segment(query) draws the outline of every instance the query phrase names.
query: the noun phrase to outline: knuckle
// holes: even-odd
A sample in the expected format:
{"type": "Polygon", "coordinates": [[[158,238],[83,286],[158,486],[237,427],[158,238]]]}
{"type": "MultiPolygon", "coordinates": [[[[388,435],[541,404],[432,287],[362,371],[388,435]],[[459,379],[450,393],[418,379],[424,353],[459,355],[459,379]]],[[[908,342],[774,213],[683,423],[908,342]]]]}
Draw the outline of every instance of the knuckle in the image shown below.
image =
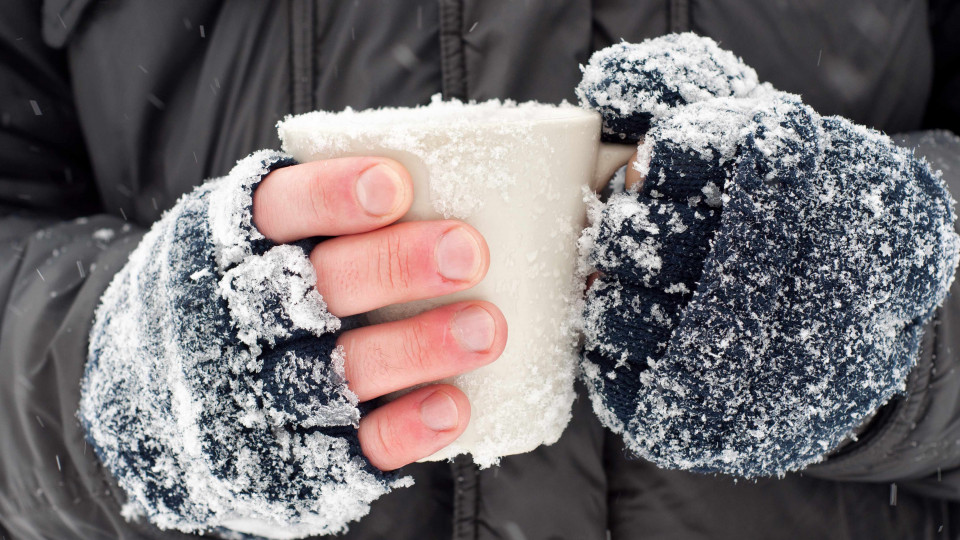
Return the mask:
{"type": "Polygon", "coordinates": [[[385,348],[381,346],[376,346],[367,351],[368,361],[363,363],[367,366],[366,375],[372,380],[381,380],[388,376],[392,370],[392,366],[394,362],[390,357],[385,348]]]}
{"type": "Polygon", "coordinates": [[[310,181],[307,184],[307,195],[310,205],[311,212],[317,223],[325,223],[329,222],[331,209],[335,207],[334,202],[332,199],[333,195],[328,187],[319,173],[315,172],[311,175],[310,181]]]}
{"type": "MultiPolygon", "coordinates": [[[[325,247],[321,242],[311,250],[309,257],[311,263],[314,269],[316,282],[316,288],[330,308],[330,300],[329,293],[332,289],[331,277],[336,277],[329,272],[328,269],[325,247]]],[[[342,265],[338,268],[342,269],[346,265],[342,265]]]]}
{"type": "Polygon", "coordinates": [[[406,362],[405,362],[407,368],[418,372],[424,372],[429,366],[428,356],[431,349],[430,342],[430,334],[423,323],[419,322],[413,322],[408,331],[403,342],[403,350],[406,362]]]}
{"type": "Polygon", "coordinates": [[[399,437],[395,430],[391,428],[391,423],[383,418],[381,418],[376,421],[374,436],[376,441],[374,444],[377,449],[377,455],[375,460],[382,468],[393,468],[401,465],[399,457],[402,452],[399,437]]]}
{"type": "Polygon", "coordinates": [[[405,290],[410,288],[412,284],[412,269],[409,251],[405,248],[400,234],[394,232],[387,234],[382,238],[377,247],[377,274],[381,289],[400,290],[405,290]]]}

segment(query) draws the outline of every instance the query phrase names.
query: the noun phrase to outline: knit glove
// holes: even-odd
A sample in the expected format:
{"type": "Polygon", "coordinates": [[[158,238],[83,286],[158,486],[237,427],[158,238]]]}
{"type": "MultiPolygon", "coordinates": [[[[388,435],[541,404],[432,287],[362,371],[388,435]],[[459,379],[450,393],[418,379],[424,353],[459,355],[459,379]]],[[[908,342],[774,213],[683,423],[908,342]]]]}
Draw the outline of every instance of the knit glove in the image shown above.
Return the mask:
{"type": "Polygon", "coordinates": [[[334,344],[342,322],[330,314],[315,287],[316,279],[305,249],[297,245],[275,245],[263,237],[251,224],[252,191],[270,170],[294,163],[287,155],[263,150],[239,162],[228,176],[207,182],[186,195],[151,228],[102,297],[91,332],[79,414],[91,446],[128,496],[123,515],[129,519],[143,515],[159,528],[212,533],[227,528],[271,537],[279,532],[286,538],[339,532],[368,512],[371,501],[410,480],[382,474],[361,455],[357,435],[359,415],[357,397],[345,385],[342,350],[334,344]]]}
{"type": "Polygon", "coordinates": [[[948,291],[958,259],[960,240],[953,229],[953,202],[941,179],[925,162],[880,133],[838,117],[821,117],[797,97],[758,83],[755,72],[707,38],[685,33],[601,50],[591,58],[578,92],[582,105],[602,112],[607,139],[641,141],[635,166],[646,178],[640,190],[614,195],[581,240],[599,277],[588,290],[584,324],[585,348],[581,369],[596,413],[604,425],[622,436],[630,451],[663,467],[751,477],[781,475],[821,460],[881,405],[905,388],[905,378],[915,362],[923,327],[948,291]]]}

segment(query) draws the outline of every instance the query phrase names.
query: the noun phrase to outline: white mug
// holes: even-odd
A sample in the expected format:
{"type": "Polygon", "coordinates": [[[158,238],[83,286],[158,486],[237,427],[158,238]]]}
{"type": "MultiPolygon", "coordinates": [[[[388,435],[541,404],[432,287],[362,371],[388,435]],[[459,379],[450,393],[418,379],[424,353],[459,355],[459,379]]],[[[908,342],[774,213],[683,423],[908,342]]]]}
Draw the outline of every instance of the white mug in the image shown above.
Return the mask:
{"type": "Polygon", "coordinates": [[[556,105],[491,101],[468,104],[437,99],[423,107],[333,112],[318,111],[287,118],[278,124],[283,149],[300,162],[351,156],[382,156],[397,160],[409,170],[414,183],[414,202],[402,221],[454,218],[470,224],[483,235],[491,252],[487,276],[474,288],[441,297],[386,307],[367,314],[371,323],[402,319],[458,300],[486,300],[498,306],[508,323],[508,340],[503,354],[494,363],[444,381],[462,389],[471,402],[471,417],[467,429],[454,443],[423,460],[432,462],[469,452],[482,468],[496,463],[503,456],[531,451],[540,445],[556,443],[570,419],[577,354],[578,339],[570,317],[582,292],[582,276],[575,276],[578,238],[586,221],[583,188],[599,189],[636,150],[634,145],[600,144],[600,114],[568,104],[556,105]]]}

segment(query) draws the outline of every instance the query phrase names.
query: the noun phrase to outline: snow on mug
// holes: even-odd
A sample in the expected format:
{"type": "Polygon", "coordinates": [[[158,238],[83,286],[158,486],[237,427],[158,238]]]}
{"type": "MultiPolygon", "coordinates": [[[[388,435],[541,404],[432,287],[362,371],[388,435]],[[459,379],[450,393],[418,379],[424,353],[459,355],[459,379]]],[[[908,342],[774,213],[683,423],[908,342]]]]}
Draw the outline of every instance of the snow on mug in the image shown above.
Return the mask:
{"type": "Polygon", "coordinates": [[[414,183],[414,203],[402,221],[457,218],[476,228],[485,238],[490,250],[490,268],[484,279],[471,289],[437,298],[390,306],[368,313],[371,324],[402,319],[458,300],[487,300],[498,306],[508,323],[508,342],[499,360],[471,372],[443,380],[462,389],[471,401],[471,417],[467,429],[456,441],[423,461],[441,460],[468,452],[482,468],[496,463],[501,456],[527,452],[558,440],[570,419],[578,340],[569,316],[582,292],[582,281],[576,278],[577,240],[586,220],[583,187],[597,188],[636,151],[633,145],[600,144],[600,115],[569,104],[556,105],[492,101],[468,104],[436,98],[422,107],[333,112],[320,111],[289,117],[278,124],[284,150],[301,162],[349,156],[382,156],[397,160],[409,170],[414,183]]]}

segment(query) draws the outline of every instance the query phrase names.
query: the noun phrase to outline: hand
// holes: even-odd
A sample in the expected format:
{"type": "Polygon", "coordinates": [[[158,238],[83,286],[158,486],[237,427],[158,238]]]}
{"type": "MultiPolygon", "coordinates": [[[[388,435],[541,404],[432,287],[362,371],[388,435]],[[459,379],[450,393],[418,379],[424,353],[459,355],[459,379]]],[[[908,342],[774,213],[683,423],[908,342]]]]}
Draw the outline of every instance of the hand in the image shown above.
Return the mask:
{"type": "Polygon", "coordinates": [[[609,140],[645,140],[640,149],[649,183],[641,193],[613,195],[589,231],[590,259],[603,274],[587,292],[582,376],[602,424],[621,435],[628,451],[661,467],[749,477],[780,476],[824,459],[846,436],[903,386],[919,349],[924,325],[948,292],[960,248],[946,187],[924,163],[880,133],[838,117],[822,117],[797,97],[759,83],[755,72],[710,39],[682,33],[637,44],[620,43],[592,55],[577,91],[581,104],[595,107],[604,119],[603,133],[609,140]],[[882,210],[894,196],[897,213],[882,210]]]}
{"type": "MultiPolygon", "coordinates": [[[[638,154],[635,152],[630,157],[627,162],[625,173],[625,189],[629,190],[636,186],[638,190],[642,187],[644,178],[633,166],[637,159],[638,154]]],[[[599,272],[593,272],[587,276],[585,284],[585,290],[589,289],[597,277],[601,275],[599,272]]],[[[642,137],[638,144],[642,144],[643,140],[642,137]]]]}
{"type": "MultiPolygon", "coordinates": [[[[453,220],[392,224],[407,212],[413,200],[413,186],[408,172],[396,161],[383,158],[354,157],[315,162],[278,169],[265,178],[254,194],[253,221],[262,234],[274,242],[285,243],[313,236],[338,236],[317,245],[309,255],[317,276],[317,287],[332,314],[342,318],[393,304],[440,296],[472,287],[484,277],[489,265],[489,252],[483,237],[469,225],[453,220]]],[[[498,308],[488,302],[460,302],[435,309],[408,319],[345,331],[337,341],[345,349],[345,371],[349,387],[363,402],[395,391],[473,370],[494,361],[503,351],[507,337],[506,321],[498,308]]],[[[437,384],[420,388],[370,412],[361,419],[358,434],[363,453],[378,469],[392,470],[432,454],[455,440],[467,426],[471,406],[462,391],[450,385],[437,384]]]]}

